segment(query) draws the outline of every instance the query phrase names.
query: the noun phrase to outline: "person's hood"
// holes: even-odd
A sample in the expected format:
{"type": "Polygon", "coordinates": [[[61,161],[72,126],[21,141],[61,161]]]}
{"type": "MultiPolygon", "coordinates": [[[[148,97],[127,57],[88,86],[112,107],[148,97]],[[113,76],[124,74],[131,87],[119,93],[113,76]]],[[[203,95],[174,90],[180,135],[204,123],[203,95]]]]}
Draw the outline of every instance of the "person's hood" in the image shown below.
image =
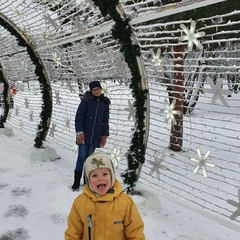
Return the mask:
{"type": "Polygon", "coordinates": [[[83,96],[82,100],[87,101],[85,102],[93,101],[95,99],[99,98],[105,102],[110,105],[111,103],[109,98],[104,96],[104,94],[102,94],[98,97],[93,96],[91,92],[90,91],[86,91],[83,96]]]}

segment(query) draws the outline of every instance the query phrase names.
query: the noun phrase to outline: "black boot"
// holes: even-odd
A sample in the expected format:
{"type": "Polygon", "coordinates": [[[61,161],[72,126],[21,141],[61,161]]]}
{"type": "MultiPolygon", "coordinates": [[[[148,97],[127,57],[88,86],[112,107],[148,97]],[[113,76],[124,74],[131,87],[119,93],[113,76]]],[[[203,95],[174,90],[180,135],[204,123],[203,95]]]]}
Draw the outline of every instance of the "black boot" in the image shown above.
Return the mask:
{"type": "Polygon", "coordinates": [[[72,188],[73,191],[79,191],[80,182],[82,174],[82,171],[75,171],[74,174],[74,182],[72,188]]]}

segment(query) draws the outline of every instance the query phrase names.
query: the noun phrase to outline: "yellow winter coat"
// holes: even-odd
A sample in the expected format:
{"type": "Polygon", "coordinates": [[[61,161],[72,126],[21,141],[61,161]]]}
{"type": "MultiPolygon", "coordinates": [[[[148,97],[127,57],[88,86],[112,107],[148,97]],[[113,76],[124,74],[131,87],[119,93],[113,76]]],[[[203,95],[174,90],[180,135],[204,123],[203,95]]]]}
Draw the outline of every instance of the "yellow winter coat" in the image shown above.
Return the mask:
{"type": "Polygon", "coordinates": [[[146,240],[143,232],[144,224],[135,204],[131,197],[127,194],[123,192],[120,182],[116,179],[113,189],[114,189],[114,193],[108,193],[103,196],[96,196],[96,193],[92,192],[87,185],[84,186],[83,193],[78,196],[74,201],[68,218],[68,227],[65,233],[65,240],[146,240]],[[91,235],[89,238],[89,232],[91,235]]]}

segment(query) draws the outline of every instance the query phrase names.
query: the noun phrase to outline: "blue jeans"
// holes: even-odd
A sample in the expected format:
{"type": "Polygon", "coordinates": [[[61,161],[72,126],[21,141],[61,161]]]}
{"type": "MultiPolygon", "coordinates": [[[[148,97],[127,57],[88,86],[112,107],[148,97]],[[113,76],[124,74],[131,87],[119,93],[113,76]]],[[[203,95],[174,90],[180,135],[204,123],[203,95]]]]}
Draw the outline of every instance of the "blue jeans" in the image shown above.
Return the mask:
{"type": "Polygon", "coordinates": [[[85,161],[89,155],[90,155],[95,151],[95,147],[93,145],[83,144],[79,144],[78,151],[78,157],[77,159],[75,171],[77,171],[78,172],[83,170],[83,166],[85,161]]]}

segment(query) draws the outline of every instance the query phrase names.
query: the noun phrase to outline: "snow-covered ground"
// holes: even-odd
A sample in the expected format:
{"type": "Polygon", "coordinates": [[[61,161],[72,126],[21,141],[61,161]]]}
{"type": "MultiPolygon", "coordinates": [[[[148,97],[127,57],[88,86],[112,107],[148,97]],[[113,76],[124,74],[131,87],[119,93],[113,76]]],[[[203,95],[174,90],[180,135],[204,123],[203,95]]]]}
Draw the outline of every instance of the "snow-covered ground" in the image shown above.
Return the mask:
{"type": "MultiPolygon", "coordinates": [[[[55,149],[57,154],[61,158],[52,160],[40,160],[36,155],[36,150],[33,146],[34,142],[34,136],[28,135],[20,130],[13,128],[14,136],[6,136],[0,133],[0,201],[1,205],[0,210],[0,240],[24,240],[28,239],[37,240],[59,240],[64,239],[64,232],[67,226],[67,218],[73,201],[80,192],[73,192],[68,188],[72,184],[73,174],[76,158],[76,153],[65,149],[55,143],[45,142],[45,146],[51,149],[55,149]]],[[[143,194],[132,196],[136,203],[143,219],[145,223],[146,240],[239,240],[239,233],[179,206],[153,193],[147,186],[137,185],[137,189],[143,194]]],[[[37,150],[44,159],[48,159],[48,154],[41,150],[37,150]]],[[[118,178],[121,182],[120,173],[117,169],[118,178]]],[[[6,125],[7,129],[12,126],[6,125]]]]}

